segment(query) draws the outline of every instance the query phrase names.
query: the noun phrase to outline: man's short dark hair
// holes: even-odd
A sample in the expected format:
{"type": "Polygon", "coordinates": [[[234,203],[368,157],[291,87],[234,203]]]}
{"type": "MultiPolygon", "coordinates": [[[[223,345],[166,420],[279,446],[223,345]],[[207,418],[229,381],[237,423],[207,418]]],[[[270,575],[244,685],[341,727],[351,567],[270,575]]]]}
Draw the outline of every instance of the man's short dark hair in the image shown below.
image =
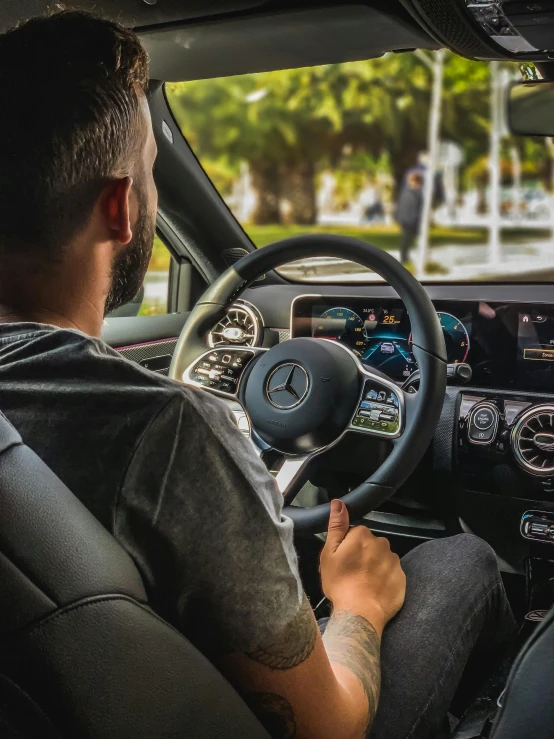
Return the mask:
{"type": "Polygon", "coordinates": [[[148,61],[137,35],[117,24],[83,12],[65,11],[51,15],[35,18],[0,36],[0,95],[2,102],[0,117],[0,258],[24,256],[29,249],[42,261],[58,260],[64,247],[88,221],[97,198],[110,177],[133,175],[134,157],[142,131],[139,125],[139,91],[145,92],[148,80],[148,61]]]}

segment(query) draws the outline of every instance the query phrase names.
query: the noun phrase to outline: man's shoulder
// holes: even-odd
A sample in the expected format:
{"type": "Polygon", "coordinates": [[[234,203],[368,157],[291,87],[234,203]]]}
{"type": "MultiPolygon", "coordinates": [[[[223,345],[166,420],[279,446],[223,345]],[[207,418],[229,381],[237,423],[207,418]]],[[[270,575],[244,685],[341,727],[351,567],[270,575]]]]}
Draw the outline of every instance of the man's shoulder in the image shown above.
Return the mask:
{"type": "Polygon", "coordinates": [[[149,370],[136,362],[123,356],[117,351],[100,339],[85,337],[92,344],[87,346],[81,361],[90,362],[92,368],[96,364],[103,369],[102,375],[105,381],[112,386],[113,393],[131,393],[147,400],[155,400],[160,407],[171,406],[178,411],[184,409],[199,410],[200,416],[204,416],[202,411],[209,407],[220,408],[221,402],[198,389],[169,378],[168,376],[149,370]]]}
{"type": "Polygon", "coordinates": [[[85,390],[89,397],[96,397],[107,409],[111,407],[121,415],[129,413],[153,416],[162,408],[171,404],[177,407],[196,407],[200,401],[196,390],[145,368],[136,362],[126,358],[103,341],[75,330],[58,329],[34,324],[14,324],[10,328],[0,327],[0,376],[10,377],[23,386],[27,381],[19,378],[25,366],[25,377],[41,377],[41,394],[63,392],[67,403],[85,390]]]}

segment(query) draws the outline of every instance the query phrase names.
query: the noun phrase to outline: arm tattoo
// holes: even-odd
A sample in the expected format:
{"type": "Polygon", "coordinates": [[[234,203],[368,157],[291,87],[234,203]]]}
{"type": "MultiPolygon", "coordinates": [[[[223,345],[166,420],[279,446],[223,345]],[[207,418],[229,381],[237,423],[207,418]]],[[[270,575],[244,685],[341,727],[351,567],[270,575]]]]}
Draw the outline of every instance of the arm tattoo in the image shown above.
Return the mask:
{"type": "Polygon", "coordinates": [[[344,666],[359,679],[368,700],[368,731],[375,716],[378,704],[380,687],[380,640],[371,624],[363,617],[344,610],[339,610],[334,612],[324,633],[323,640],[330,662],[344,666]]]}
{"type": "Polygon", "coordinates": [[[246,653],[249,658],[274,670],[288,670],[301,664],[310,656],[315,646],[318,631],[312,609],[305,596],[303,602],[296,616],[283,632],[276,634],[270,642],[260,645],[246,653]]]}
{"type": "Polygon", "coordinates": [[[284,698],[276,694],[268,693],[252,693],[245,696],[246,701],[259,721],[273,739],[296,739],[297,735],[295,718],[293,710],[289,702],[284,698]]]}

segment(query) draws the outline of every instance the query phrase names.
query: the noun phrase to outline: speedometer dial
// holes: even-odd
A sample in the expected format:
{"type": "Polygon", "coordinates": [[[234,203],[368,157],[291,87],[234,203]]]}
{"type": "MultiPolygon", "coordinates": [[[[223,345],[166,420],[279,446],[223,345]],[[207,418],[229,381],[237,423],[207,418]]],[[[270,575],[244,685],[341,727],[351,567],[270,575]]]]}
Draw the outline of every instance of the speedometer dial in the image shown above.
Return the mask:
{"type": "Polygon", "coordinates": [[[439,318],[445,341],[448,361],[449,364],[458,364],[466,361],[469,351],[469,336],[465,325],[457,318],[451,314],[443,312],[436,312],[439,318]]]}
{"type": "Polygon", "coordinates": [[[364,324],[360,316],[348,308],[336,307],[326,311],[321,315],[319,319],[314,320],[313,327],[313,337],[330,339],[338,341],[345,344],[357,353],[361,354],[366,344],[366,339],[364,329],[364,324]]]}

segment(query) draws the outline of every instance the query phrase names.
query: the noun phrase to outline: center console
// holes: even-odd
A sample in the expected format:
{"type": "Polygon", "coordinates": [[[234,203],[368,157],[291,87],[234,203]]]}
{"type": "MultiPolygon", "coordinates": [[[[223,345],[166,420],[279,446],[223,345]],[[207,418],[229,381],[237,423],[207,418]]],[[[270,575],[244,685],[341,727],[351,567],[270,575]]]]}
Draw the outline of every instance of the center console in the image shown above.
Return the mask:
{"type": "MultiPolygon", "coordinates": [[[[537,536],[554,538],[554,528],[543,528],[539,520],[526,529],[526,537],[519,536],[521,518],[528,510],[554,514],[554,305],[550,303],[448,299],[433,299],[445,341],[449,369],[472,368],[471,384],[455,387],[449,380],[441,422],[431,451],[436,496],[445,520],[453,521],[452,527],[478,534],[492,544],[508,569],[521,573],[526,559],[530,556],[531,539],[537,536]]],[[[397,386],[409,387],[418,370],[412,346],[410,317],[403,303],[394,297],[358,295],[352,289],[342,294],[309,294],[297,296],[291,304],[291,338],[309,336],[342,343],[358,356],[361,363],[385,373],[397,386]]],[[[371,401],[372,409],[362,407],[355,423],[375,425],[389,421],[387,408],[378,408],[382,420],[372,405],[380,398],[371,401]]],[[[429,477],[422,476],[404,496],[408,500],[425,498],[429,485],[429,477]],[[423,486],[423,492],[413,492],[418,485],[423,486]]]]}
{"type": "Polygon", "coordinates": [[[462,484],[472,489],[533,500],[554,500],[554,404],[545,401],[533,394],[519,394],[483,391],[478,393],[472,392],[462,392],[459,397],[458,412],[457,456],[458,470],[462,484]]]}

